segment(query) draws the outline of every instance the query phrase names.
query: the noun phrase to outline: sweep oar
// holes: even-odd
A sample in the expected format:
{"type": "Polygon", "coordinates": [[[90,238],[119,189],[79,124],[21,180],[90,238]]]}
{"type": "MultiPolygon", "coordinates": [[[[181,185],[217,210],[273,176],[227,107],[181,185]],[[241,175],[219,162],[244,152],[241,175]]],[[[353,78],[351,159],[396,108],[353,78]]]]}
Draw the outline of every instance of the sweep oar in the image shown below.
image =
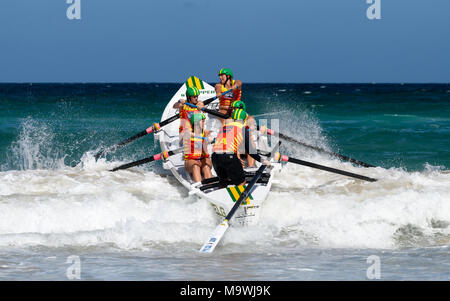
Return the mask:
{"type": "MultiPolygon", "coordinates": [[[[222,223],[217,226],[213,233],[207,241],[202,247],[199,252],[204,253],[212,253],[224,235],[226,231],[230,226],[229,222],[242,202],[247,198],[250,192],[254,186],[258,181],[262,175],[267,165],[262,164],[256,172],[255,175],[240,196],[227,215],[222,223]]],[[[272,150],[269,154],[270,156],[276,152],[282,143],[280,141],[272,150]]]]}
{"type": "Polygon", "coordinates": [[[247,198],[251,190],[261,176],[263,172],[267,166],[264,164],[260,166],[260,167],[251,181],[247,186],[229,212],[222,223],[217,226],[213,233],[207,241],[200,250],[201,253],[212,253],[224,235],[226,231],[230,226],[229,222],[242,202],[247,198]]]}
{"type": "Polygon", "coordinates": [[[325,149],[310,145],[288,136],[265,127],[261,127],[257,126],[257,128],[263,135],[266,131],[268,135],[277,135],[281,138],[288,141],[294,142],[296,143],[315,150],[321,152],[337,157],[345,161],[354,163],[364,167],[377,167],[370,164],[357,160],[341,154],[325,150],[325,149]]]}
{"type": "Polygon", "coordinates": [[[149,157],[136,161],[121,165],[109,171],[115,172],[114,171],[126,169],[136,166],[155,161],[159,160],[164,159],[164,160],[173,155],[179,153],[183,151],[183,147],[178,149],[170,151],[165,151],[150,157],[149,157]]]}
{"type": "Polygon", "coordinates": [[[310,162],[294,158],[289,157],[285,155],[280,155],[278,152],[275,157],[275,160],[280,161],[280,160],[284,162],[290,162],[296,164],[302,165],[330,172],[355,178],[367,181],[374,182],[378,180],[373,178],[372,178],[345,171],[325,166],[310,162]]]}
{"type": "MultiPolygon", "coordinates": [[[[118,143],[112,146],[102,150],[98,152],[95,156],[96,160],[103,155],[109,152],[110,152],[114,151],[123,146],[139,138],[156,131],[159,131],[161,127],[162,127],[176,120],[180,117],[179,114],[177,114],[159,123],[155,123],[151,126],[145,130],[137,134],[118,143]]],[[[205,106],[223,95],[232,91],[232,89],[229,90],[224,92],[219,95],[217,95],[208,99],[203,102],[205,106]]]]}

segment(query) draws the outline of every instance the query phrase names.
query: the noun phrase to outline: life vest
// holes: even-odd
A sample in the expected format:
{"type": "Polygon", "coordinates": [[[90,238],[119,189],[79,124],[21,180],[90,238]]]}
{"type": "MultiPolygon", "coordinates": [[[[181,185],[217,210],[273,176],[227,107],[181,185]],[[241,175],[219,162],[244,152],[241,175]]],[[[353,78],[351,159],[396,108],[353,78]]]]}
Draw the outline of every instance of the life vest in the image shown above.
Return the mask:
{"type": "Polygon", "coordinates": [[[219,132],[212,150],[215,152],[221,153],[226,152],[238,154],[238,152],[242,144],[244,138],[241,130],[245,127],[245,124],[238,122],[232,122],[223,126],[221,132],[219,132]]]}
{"type": "Polygon", "coordinates": [[[201,136],[192,135],[189,139],[185,139],[184,144],[184,160],[198,160],[206,158],[210,158],[206,148],[204,132],[203,131],[201,136]]]}
{"type": "MultiPolygon", "coordinates": [[[[230,107],[233,101],[241,100],[241,96],[242,92],[240,88],[236,89],[235,89],[230,92],[223,95],[219,98],[219,106],[223,106],[230,107]]],[[[224,85],[221,85],[221,93],[225,92],[230,89],[226,89],[224,85]]],[[[234,85],[235,81],[236,80],[232,80],[232,85],[234,85]]]]}
{"type": "Polygon", "coordinates": [[[190,127],[190,119],[193,114],[198,113],[202,113],[198,108],[194,108],[185,104],[184,105],[180,111],[179,113],[180,119],[179,133],[181,133],[184,129],[183,124],[188,124],[190,127]]]}

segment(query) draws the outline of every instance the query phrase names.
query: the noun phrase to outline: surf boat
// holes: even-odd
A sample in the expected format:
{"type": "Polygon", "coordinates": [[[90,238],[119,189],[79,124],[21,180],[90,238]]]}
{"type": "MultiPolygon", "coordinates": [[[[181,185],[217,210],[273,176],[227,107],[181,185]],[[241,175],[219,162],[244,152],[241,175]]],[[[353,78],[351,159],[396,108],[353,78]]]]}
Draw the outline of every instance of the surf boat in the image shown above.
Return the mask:
{"type": "MultiPolygon", "coordinates": [[[[201,183],[194,183],[186,169],[184,163],[184,154],[181,152],[176,153],[183,145],[179,138],[179,122],[175,121],[165,126],[154,135],[159,142],[162,151],[172,151],[176,152],[163,162],[163,168],[171,171],[174,176],[185,188],[189,190],[189,195],[195,195],[202,199],[208,200],[219,218],[223,219],[231,209],[245,188],[245,185],[241,186],[229,185],[225,188],[219,188],[219,180],[213,168],[212,171],[213,177],[202,181],[201,183]]],[[[267,168],[252,189],[249,195],[237,210],[233,219],[233,223],[242,226],[254,225],[258,220],[261,207],[267,196],[271,188],[275,172],[281,168],[281,164],[274,162],[270,168],[267,168]]],[[[186,99],[186,83],[184,83],[174,95],[166,106],[161,117],[162,121],[178,114],[178,109],[173,108],[174,104],[181,99],[186,99]]],[[[205,82],[193,77],[197,82],[192,84],[197,85],[200,91],[199,101],[203,101],[215,97],[216,93],[214,87],[205,82]]],[[[205,124],[207,129],[211,132],[211,139],[215,138],[222,126],[221,119],[209,113],[204,113],[206,120],[205,124]]],[[[266,156],[271,152],[271,147],[269,146],[267,136],[256,133],[253,137],[261,156],[266,156]]],[[[256,162],[256,166],[251,168],[245,168],[247,183],[252,179],[261,163],[256,162]]],[[[214,110],[218,110],[219,106],[219,100],[215,99],[206,106],[207,109],[214,110]]],[[[212,154],[212,143],[208,147],[208,152],[212,154]]]]}

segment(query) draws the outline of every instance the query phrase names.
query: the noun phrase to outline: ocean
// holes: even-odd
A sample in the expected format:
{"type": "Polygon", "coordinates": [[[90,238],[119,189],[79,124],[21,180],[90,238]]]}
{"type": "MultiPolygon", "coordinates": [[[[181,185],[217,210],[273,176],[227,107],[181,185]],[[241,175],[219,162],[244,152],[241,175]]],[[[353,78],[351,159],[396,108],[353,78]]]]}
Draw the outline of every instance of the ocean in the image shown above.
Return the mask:
{"type": "Polygon", "coordinates": [[[286,164],[280,172],[262,209],[259,224],[246,228],[230,228],[222,242],[212,255],[199,255],[198,250],[220,221],[207,201],[191,196],[158,161],[127,170],[112,172],[107,171],[121,164],[151,156],[161,150],[152,135],[147,135],[96,161],[94,153],[144,130],[159,120],[166,104],[181,84],[137,84],[0,84],[0,280],[364,280],[450,280],[450,118],[450,84],[245,84],[242,95],[249,113],[258,120],[279,127],[279,131],[298,140],[372,164],[375,168],[364,168],[282,139],[281,152],[293,157],[379,179],[372,183],[302,166],[286,164]]]}

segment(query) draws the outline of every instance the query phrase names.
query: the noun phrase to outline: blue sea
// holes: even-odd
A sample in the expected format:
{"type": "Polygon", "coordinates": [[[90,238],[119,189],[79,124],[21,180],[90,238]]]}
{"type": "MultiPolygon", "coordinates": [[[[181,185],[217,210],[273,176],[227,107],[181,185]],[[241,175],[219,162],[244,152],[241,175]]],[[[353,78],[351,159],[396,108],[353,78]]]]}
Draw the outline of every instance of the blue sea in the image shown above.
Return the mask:
{"type": "Polygon", "coordinates": [[[450,84],[245,84],[243,90],[243,98],[251,115],[282,133],[310,145],[348,156],[377,167],[365,168],[283,139],[280,152],[296,158],[378,179],[378,182],[366,182],[328,172],[287,163],[276,177],[272,190],[264,204],[258,224],[244,229],[231,227],[221,244],[211,256],[199,255],[198,250],[219,222],[210,204],[193,196],[158,162],[116,172],[107,171],[121,164],[151,156],[161,151],[153,135],[147,135],[96,161],[93,156],[100,150],[141,132],[159,120],[167,103],[179,88],[181,84],[0,84],[0,280],[370,280],[450,280],[450,84]]]}

